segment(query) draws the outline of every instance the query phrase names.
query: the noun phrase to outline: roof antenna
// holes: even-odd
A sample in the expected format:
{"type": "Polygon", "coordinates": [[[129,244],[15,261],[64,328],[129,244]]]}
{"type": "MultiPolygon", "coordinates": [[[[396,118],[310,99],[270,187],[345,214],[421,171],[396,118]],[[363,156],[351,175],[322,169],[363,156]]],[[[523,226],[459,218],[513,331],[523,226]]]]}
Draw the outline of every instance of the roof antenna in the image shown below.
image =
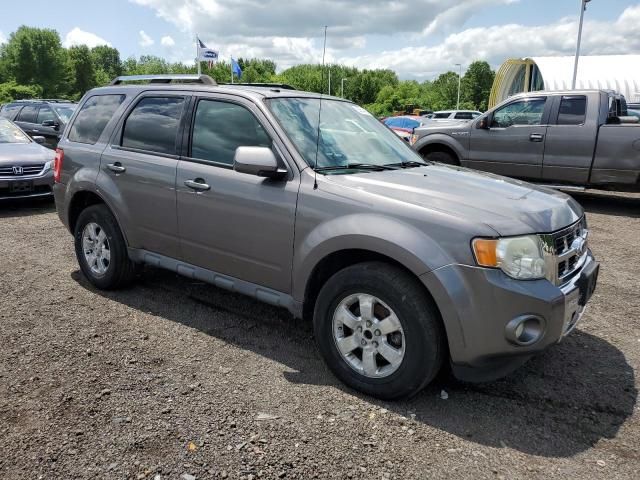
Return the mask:
{"type": "Polygon", "coordinates": [[[321,128],[321,120],[322,98],[323,93],[322,92],[324,85],[324,75],[325,59],[326,47],[327,31],[327,27],[325,24],[324,29],[324,42],[323,46],[322,67],[322,76],[323,80],[321,88],[319,103],[318,119],[318,123],[316,145],[316,152],[314,166],[314,190],[318,188],[317,179],[317,171],[319,151],[319,147],[321,128]]]}

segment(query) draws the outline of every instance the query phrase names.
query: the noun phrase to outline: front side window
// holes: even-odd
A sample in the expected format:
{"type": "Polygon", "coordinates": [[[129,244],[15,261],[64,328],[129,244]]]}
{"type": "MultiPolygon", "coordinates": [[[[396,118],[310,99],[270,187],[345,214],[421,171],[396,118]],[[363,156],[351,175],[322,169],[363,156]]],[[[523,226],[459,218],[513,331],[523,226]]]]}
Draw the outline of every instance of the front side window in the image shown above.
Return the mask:
{"type": "Polygon", "coordinates": [[[56,118],[52,109],[46,106],[42,106],[39,110],[36,123],[41,124],[46,121],[56,121],[56,118]]]}
{"type": "Polygon", "coordinates": [[[16,119],[16,121],[35,123],[36,121],[38,108],[34,106],[25,106],[21,111],[16,119]]]}
{"type": "Polygon", "coordinates": [[[123,129],[121,146],[131,148],[167,154],[177,154],[176,140],[184,103],[184,97],[144,97],[133,109],[125,122],[123,129]]]}
{"type": "Polygon", "coordinates": [[[30,141],[26,134],[9,121],[3,118],[0,118],[0,144],[13,143],[30,143],[30,141]]]}
{"type": "Polygon", "coordinates": [[[388,129],[364,109],[351,103],[337,100],[322,100],[322,107],[320,112],[320,98],[285,97],[270,99],[268,105],[276,118],[307,164],[315,168],[324,170],[331,175],[338,171],[326,169],[336,167],[342,168],[341,173],[354,173],[359,172],[357,164],[365,164],[377,166],[385,166],[408,162],[423,164],[422,159],[399,137],[388,129]],[[352,170],[343,170],[349,166],[354,166],[352,170]]]}
{"type": "Polygon", "coordinates": [[[119,106],[124,100],[125,95],[100,95],[89,98],[82,106],[71,128],[69,135],[69,140],[75,142],[90,144],[95,144],[98,140],[107,124],[112,117],[119,106]]]}
{"type": "Polygon", "coordinates": [[[516,125],[541,125],[544,108],[546,102],[546,98],[534,98],[513,102],[495,111],[491,125],[494,128],[505,128],[516,125]]]}
{"type": "Polygon", "coordinates": [[[253,114],[242,106],[232,103],[210,100],[202,100],[198,103],[195,115],[192,138],[191,153],[192,158],[210,161],[227,165],[232,165],[236,149],[241,146],[259,146],[270,147],[272,142],[269,136],[253,114]]]}
{"type": "Polygon", "coordinates": [[[563,96],[561,100],[557,121],[557,125],[580,125],[585,122],[586,114],[586,102],[587,104],[586,96],[563,96]]]}

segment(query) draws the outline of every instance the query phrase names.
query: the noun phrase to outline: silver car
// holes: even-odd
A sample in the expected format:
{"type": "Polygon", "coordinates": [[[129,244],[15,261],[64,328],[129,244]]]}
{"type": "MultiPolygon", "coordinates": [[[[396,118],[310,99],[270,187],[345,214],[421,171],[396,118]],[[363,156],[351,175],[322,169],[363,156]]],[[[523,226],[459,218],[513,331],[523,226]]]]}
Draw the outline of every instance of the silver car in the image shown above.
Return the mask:
{"type": "Polygon", "coordinates": [[[51,196],[53,183],[53,168],[54,152],[40,145],[44,138],[40,137],[31,138],[27,135],[16,125],[7,119],[0,117],[0,200],[5,199],[51,196]]]}
{"type": "Polygon", "coordinates": [[[588,229],[583,209],[567,195],[506,178],[423,161],[408,145],[362,108],[342,99],[273,87],[217,85],[208,77],[132,77],[150,84],[120,85],[128,77],[87,93],[59,142],[54,190],[59,217],[74,237],[77,260],[85,277],[99,289],[121,288],[133,282],[139,265],[150,264],[285,308],[296,317],[312,320],[319,349],[332,371],[349,386],[379,398],[392,399],[417,393],[449,362],[458,378],[484,380],[504,375],[535,354],[560,341],[575,328],[596,285],[598,265],[587,246],[588,229]],[[178,79],[190,84],[167,84],[178,79]]]}

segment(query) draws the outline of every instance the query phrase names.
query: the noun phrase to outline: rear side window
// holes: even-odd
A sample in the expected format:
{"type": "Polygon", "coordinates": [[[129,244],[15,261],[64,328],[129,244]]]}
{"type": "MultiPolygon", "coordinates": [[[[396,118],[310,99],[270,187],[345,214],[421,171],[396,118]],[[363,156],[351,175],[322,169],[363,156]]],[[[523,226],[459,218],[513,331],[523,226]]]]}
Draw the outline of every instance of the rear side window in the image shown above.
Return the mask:
{"type": "Polygon", "coordinates": [[[16,121],[35,123],[37,115],[38,108],[35,106],[25,106],[17,116],[16,121]]]}
{"type": "Polygon", "coordinates": [[[22,107],[22,105],[5,105],[0,112],[0,116],[4,117],[5,118],[13,119],[16,114],[22,107]]]}
{"type": "Polygon", "coordinates": [[[198,104],[195,116],[192,139],[191,156],[193,158],[211,161],[228,165],[232,165],[236,149],[241,146],[271,146],[271,139],[255,117],[250,111],[240,105],[219,101],[201,100],[198,104]]]}
{"type": "Polygon", "coordinates": [[[433,117],[433,118],[442,119],[450,118],[451,112],[441,112],[439,113],[435,113],[433,117]]]}
{"type": "Polygon", "coordinates": [[[455,115],[455,119],[473,119],[474,117],[472,113],[473,112],[457,112],[455,115]]]}
{"type": "Polygon", "coordinates": [[[46,121],[57,121],[57,120],[51,108],[50,108],[46,106],[42,106],[39,110],[36,123],[41,124],[46,121]]]}
{"type": "Polygon", "coordinates": [[[90,144],[95,144],[98,140],[107,124],[112,117],[119,106],[124,101],[125,95],[102,95],[89,98],[82,106],[72,126],[68,137],[70,141],[74,142],[90,144]]]}
{"type": "Polygon", "coordinates": [[[586,96],[562,96],[557,122],[558,125],[579,125],[584,123],[586,116],[586,105],[587,103],[586,96]]]}
{"type": "Polygon", "coordinates": [[[185,98],[177,97],[146,97],[139,101],[126,120],[123,129],[121,146],[167,154],[176,154],[176,138],[185,98]]]}

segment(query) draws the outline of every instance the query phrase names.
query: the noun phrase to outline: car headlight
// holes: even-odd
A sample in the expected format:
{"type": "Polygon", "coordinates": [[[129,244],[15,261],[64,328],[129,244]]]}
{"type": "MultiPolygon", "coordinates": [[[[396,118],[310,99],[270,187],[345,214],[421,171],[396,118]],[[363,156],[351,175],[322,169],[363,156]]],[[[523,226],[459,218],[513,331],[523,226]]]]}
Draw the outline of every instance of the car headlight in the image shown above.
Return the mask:
{"type": "Polygon", "coordinates": [[[521,280],[546,278],[546,265],[543,255],[542,240],[536,235],[528,235],[526,236],[496,239],[486,239],[478,238],[473,240],[472,244],[476,262],[481,266],[486,267],[499,268],[510,277],[521,280]]]}
{"type": "Polygon", "coordinates": [[[44,167],[43,172],[46,172],[54,168],[53,167],[54,160],[50,160],[44,164],[44,167]]]}

